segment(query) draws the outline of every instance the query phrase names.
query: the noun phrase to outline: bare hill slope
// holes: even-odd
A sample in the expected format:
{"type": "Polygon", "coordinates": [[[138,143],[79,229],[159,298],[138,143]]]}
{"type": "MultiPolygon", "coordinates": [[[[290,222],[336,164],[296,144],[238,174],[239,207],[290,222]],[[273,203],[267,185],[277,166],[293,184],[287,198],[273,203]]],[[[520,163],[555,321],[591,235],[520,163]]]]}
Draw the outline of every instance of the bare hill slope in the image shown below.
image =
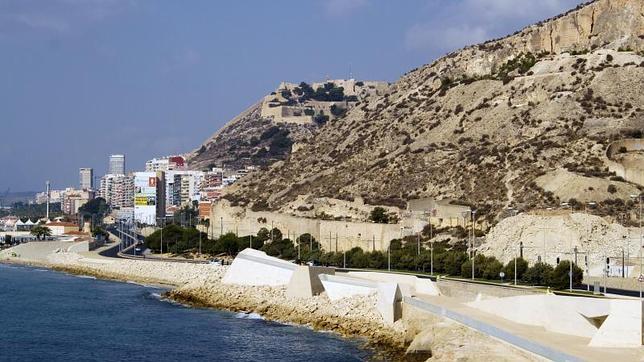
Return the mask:
{"type": "MultiPolygon", "coordinates": [[[[615,177],[605,165],[605,151],[610,142],[623,137],[641,137],[644,121],[644,0],[599,0],[554,19],[529,27],[509,37],[466,48],[406,74],[381,97],[372,98],[353,109],[345,117],[325,124],[308,145],[272,166],[268,172],[256,173],[231,189],[226,198],[235,204],[280,209],[300,195],[349,199],[360,196],[368,203],[403,206],[407,200],[422,197],[455,198],[490,211],[490,218],[504,207],[513,206],[525,209],[557,204],[563,199],[541,188],[534,180],[548,172],[563,168],[575,174],[612,181],[615,177]]],[[[600,195],[600,207],[615,207],[609,188],[600,195]]]]}

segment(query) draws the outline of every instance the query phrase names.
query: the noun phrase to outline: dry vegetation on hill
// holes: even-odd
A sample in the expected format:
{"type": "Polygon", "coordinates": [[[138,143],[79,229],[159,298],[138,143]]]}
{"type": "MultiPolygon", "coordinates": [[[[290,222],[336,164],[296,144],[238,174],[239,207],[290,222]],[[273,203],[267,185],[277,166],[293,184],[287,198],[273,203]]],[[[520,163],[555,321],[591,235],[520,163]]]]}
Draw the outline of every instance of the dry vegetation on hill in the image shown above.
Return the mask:
{"type": "MultiPolygon", "coordinates": [[[[644,52],[644,2],[640,0],[600,0],[562,16],[527,28],[510,37],[463,49],[404,75],[385,95],[362,103],[343,118],[324,125],[308,145],[275,164],[266,172],[256,173],[234,187],[226,197],[237,205],[259,204],[271,209],[279,209],[300,195],[346,199],[362,196],[366,203],[403,206],[407,200],[421,197],[456,198],[490,212],[490,219],[504,207],[513,206],[524,209],[555,205],[566,199],[544,190],[534,180],[557,169],[565,169],[576,174],[610,181],[612,176],[602,159],[610,141],[627,137],[640,137],[644,124],[644,52]]],[[[614,207],[613,195],[606,189],[598,201],[614,207]]]]}

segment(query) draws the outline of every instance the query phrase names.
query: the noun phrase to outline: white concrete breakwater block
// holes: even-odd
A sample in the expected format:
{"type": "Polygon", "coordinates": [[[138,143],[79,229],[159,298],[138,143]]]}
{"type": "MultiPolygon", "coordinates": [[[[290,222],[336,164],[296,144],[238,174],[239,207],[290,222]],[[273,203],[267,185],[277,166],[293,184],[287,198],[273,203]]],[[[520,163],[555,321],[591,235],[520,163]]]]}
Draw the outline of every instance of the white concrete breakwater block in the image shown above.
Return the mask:
{"type": "Polygon", "coordinates": [[[248,248],[238,254],[222,280],[223,284],[253,285],[251,286],[276,286],[288,284],[297,266],[297,265],[277,258],[266,255],[264,252],[248,248]]]}
{"type": "Polygon", "coordinates": [[[419,278],[415,276],[391,273],[369,272],[352,272],[354,271],[346,273],[353,277],[382,282],[398,283],[400,289],[403,295],[411,297],[420,294],[435,296],[441,295],[439,288],[431,279],[419,278]]]}
{"type": "Polygon", "coordinates": [[[322,274],[335,275],[335,269],[326,267],[296,266],[298,267],[294,272],[287,286],[287,296],[294,298],[309,298],[313,296],[318,295],[324,291],[324,287],[319,277],[322,274]]]}
{"type": "Polygon", "coordinates": [[[377,308],[383,319],[387,323],[392,324],[402,316],[402,294],[397,283],[391,282],[379,282],[352,277],[333,275],[320,275],[319,277],[329,298],[334,301],[340,299],[357,295],[367,295],[377,293],[377,308]]]}

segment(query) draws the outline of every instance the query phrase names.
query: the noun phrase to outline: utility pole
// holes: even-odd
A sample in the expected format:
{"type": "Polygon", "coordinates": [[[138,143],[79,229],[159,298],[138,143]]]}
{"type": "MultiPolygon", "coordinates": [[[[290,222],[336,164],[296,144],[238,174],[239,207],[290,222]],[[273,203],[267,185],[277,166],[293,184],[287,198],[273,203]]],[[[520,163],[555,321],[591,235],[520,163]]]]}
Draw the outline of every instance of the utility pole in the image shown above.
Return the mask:
{"type": "Polygon", "coordinates": [[[220,217],[220,237],[219,235],[220,239],[223,235],[223,217],[224,216],[220,217]]]}
{"type": "Polygon", "coordinates": [[[46,219],[49,220],[50,214],[50,181],[46,181],[46,219]]]}

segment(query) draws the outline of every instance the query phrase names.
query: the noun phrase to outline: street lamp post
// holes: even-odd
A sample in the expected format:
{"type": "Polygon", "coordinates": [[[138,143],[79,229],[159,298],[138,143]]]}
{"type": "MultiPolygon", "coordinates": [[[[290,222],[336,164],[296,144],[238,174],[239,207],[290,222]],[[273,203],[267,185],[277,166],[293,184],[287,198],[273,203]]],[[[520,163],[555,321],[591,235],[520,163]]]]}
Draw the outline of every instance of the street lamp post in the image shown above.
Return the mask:
{"type": "Polygon", "coordinates": [[[431,245],[430,254],[430,275],[433,275],[433,246],[434,242],[430,240],[430,247],[431,245]]]}
{"type": "Polygon", "coordinates": [[[474,243],[475,232],[474,228],[475,222],[474,223],[475,218],[476,210],[471,210],[470,215],[471,215],[472,229],[471,231],[472,235],[470,241],[470,246],[472,254],[471,263],[471,277],[473,281],[475,278],[475,256],[474,247],[473,243],[474,243]]]}
{"type": "MultiPolygon", "coordinates": [[[[569,263],[570,268],[569,269],[569,291],[572,291],[573,285],[573,262],[572,258],[573,254],[572,241],[572,235],[569,240],[569,244],[571,253],[571,255],[569,263]]],[[[568,203],[564,202],[565,203],[561,203],[561,206],[565,208],[569,208],[570,210],[571,216],[572,214],[572,207],[573,206],[568,203]]],[[[562,222],[562,227],[563,225],[563,220],[562,222]]]]}
{"type": "Polygon", "coordinates": [[[642,271],[643,267],[642,258],[642,250],[644,247],[644,241],[642,233],[642,194],[638,195],[630,195],[633,199],[637,198],[639,202],[639,220],[640,242],[639,254],[640,262],[640,274],[638,278],[639,290],[639,295],[641,300],[642,296],[642,271]]]}

